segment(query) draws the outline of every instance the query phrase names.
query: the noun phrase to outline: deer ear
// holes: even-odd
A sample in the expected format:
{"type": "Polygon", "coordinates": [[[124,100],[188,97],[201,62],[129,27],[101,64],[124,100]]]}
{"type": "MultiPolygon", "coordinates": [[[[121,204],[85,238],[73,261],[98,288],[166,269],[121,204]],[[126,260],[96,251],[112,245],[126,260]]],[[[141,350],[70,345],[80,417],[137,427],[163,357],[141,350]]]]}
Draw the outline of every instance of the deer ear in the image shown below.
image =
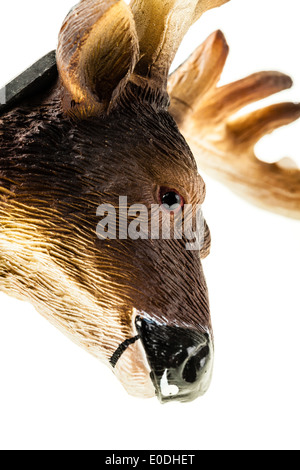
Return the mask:
{"type": "Polygon", "coordinates": [[[63,106],[66,112],[80,118],[107,113],[114,104],[126,85],[138,59],[139,53],[138,41],[133,16],[130,9],[123,0],[82,0],[78,5],[74,7],[67,17],[60,32],[57,53],[57,63],[63,90],[63,106]]]}
{"type": "Polygon", "coordinates": [[[142,80],[146,77],[152,88],[166,88],[169,70],[179,46],[183,38],[192,24],[199,19],[204,12],[212,8],[220,6],[230,0],[132,0],[131,7],[136,23],[136,27],[139,39],[141,57],[135,69],[136,80],[142,80]]]}

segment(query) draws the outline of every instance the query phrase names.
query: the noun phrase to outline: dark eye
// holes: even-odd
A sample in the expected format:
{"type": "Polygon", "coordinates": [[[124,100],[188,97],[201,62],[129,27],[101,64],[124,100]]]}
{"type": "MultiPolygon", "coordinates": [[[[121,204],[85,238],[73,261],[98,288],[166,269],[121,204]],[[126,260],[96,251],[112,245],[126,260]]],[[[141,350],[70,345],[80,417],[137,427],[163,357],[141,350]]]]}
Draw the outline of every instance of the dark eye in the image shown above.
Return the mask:
{"type": "Polygon", "coordinates": [[[169,212],[172,212],[176,213],[180,211],[184,205],[184,200],[183,198],[176,190],[167,188],[161,188],[160,193],[160,201],[163,208],[165,210],[169,212]]]}

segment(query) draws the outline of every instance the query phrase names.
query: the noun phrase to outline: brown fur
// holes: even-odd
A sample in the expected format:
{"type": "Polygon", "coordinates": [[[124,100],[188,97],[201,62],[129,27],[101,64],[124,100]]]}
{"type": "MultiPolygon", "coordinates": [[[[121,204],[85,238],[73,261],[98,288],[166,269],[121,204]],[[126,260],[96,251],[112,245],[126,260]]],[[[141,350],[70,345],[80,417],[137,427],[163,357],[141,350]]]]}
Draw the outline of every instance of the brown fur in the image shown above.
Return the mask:
{"type": "MultiPolygon", "coordinates": [[[[157,111],[145,96],[138,100],[139,90],[132,85],[119,109],[106,118],[93,118],[83,121],[74,121],[63,115],[56,86],[50,97],[42,98],[43,104],[33,106],[23,105],[4,116],[1,121],[1,150],[0,169],[2,194],[1,211],[2,228],[5,232],[8,218],[15,230],[25,227],[31,242],[45,249],[52,261],[67,274],[74,283],[93,297],[100,313],[103,307],[112,304],[119,312],[119,320],[124,338],[130,336],[132,307],[144,311],[160,320],[164,318],[169,324],[188,325],[204,329],[211,328],[206,285],[203,276],[199,253],[185,251],[184,240],[123,240],[100,241],[96,236],[97,217],[95,212],[100,204],[109,203],[117,207],[119,194],[128,196],[128,205],[139,203],[147,205],[158,204],[157,188],[167,184],[171,187],[184,187],[186,203],[201,203],[204,197],[204,184],[198,175],[194,158],[171,117],[165,110],[157,111]]],[[[27,300],[40,295],[38,278],[42,275],[37,271],[35,278],[25,276],[21,266],[15,267],[20,274],[10,272],[9,261],[2,252],[0,274],[5,291],[12,292],[27,300]]],[[[66,307],[60,307],[69,329],[77,329],[75,317],[66,307]]],[[[81,327],[83,335],[90,335],[94,343],[99,328],[96,323],[81,327]]],[[[108,359],[118,344],[113,342],[105,354],[108,359]]],[[[53,301],[51,290],[42,300],[46,304],[53,301]]],[[[84,325],[85,311],[77,321],[84,325]]],[[[209,247],[210,239],[208,231],[206,251],[209,247]]],[[[52,311],[54,318],[62,313],[52,311]]]]}

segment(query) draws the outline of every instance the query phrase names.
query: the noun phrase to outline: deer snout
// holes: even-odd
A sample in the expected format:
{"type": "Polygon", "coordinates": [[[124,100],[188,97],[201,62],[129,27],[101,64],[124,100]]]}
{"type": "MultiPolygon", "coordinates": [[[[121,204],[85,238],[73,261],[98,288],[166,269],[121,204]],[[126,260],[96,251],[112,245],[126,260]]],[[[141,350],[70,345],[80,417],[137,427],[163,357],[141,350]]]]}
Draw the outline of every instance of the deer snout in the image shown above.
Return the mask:
{"type": "Polygon", "coordinates": [[[212,342],[208,333],[199,332],[191,328],[184,328],[175,326],[161,325],[152,320],[139,317],[136,318],[136,328],[143,345],[151,371],[151,378],[156,391],[157,396],[162,403],[175,400],[183,402],[191,401],[204,394],[207,390],[211,380],[213,361],[213,347],[212,342]]]}

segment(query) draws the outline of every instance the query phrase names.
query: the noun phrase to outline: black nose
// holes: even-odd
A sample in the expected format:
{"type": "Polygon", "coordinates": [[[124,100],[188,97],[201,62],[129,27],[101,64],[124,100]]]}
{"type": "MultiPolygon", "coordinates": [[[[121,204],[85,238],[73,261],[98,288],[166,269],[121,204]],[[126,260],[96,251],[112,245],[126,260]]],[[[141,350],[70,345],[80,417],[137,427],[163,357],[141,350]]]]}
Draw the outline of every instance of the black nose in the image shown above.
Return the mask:
{"type": "Polygon", "coordinates": [[[161,325],[151,320],[139,317],[136,317],[136,327],[144,347],[151,370],[151,378],[156,390],[158,398],[163,402],[173,400],[184,401],[191,401],[203,394],[207,390],[210,380],[212,364],[212,354],[209,336],[207,333],[201,333],[192,329],[173,326],[161,325]]]}

